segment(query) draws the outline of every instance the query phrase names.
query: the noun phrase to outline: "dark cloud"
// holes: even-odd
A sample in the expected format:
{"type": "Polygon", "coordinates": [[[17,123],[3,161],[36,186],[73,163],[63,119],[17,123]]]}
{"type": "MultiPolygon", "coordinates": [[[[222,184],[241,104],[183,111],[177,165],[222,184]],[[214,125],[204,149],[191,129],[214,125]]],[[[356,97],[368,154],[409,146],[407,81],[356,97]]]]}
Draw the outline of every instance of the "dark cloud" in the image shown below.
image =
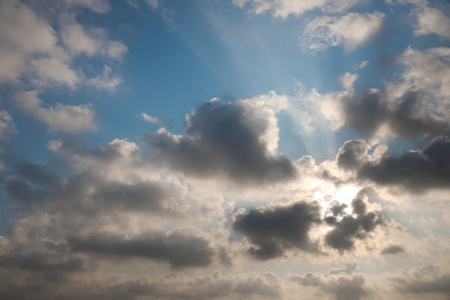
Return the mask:
{"type": "Polygon", "coordinates": [[[181,171],[187,175],[199,177],[225,177],[239,184],[252,183],[269,183],[289,180],[295,177],[296,172],[292,162],[285,156],[277,156],[269,151],[266,136],[273,130],[277,130],[275,117],[270,114],[261,112],[257,109],[248,105],[243,101],[222,105],[216,102],[208,102],[204,104],[189,116],[183,137],[174,136],[161,130],[155,134],[147,134],[146,139],[153,146],[149,156],[154,162],[159,162],[171,169],[181,171]]]}
{"type": "Polygon", "coordinates": [[[323,293],[333,294],[336,300],[358,300],[370,293],[365,284],[365,277],[361,274],[356,274],[352,275],[353,271],[357,268],[357,263],[348,263],[344,269],[332,269],[324,273],[308,273],[304,275],[289,274],[287,279],[293,282],[299,283],[301,285],[307,287],[314,287],[319,288],[323,293]]]}
{"type": "Polygon", "coordinates": [[[358,180],[369,180],[381,185],[388,185],[401,186],[416,192],[434,188],[450,188],[450,140],[445,137],[437,137],[429,142],[427,146],[422,150],[417,150],[405,151],[401,155],[391,154],[384,154],[379,160],[373,161],[368,161],[367,154],[363,149],[366,143],[360,140],[354,140],[346,142],[337,155],[337,162],[339,166],[349,170],[354,169],[357,173],[358,180]]]}
{"type": "Polygon", "coordinates": [[[380,90],[370,90],[359,93],[355,93],[343,98],[341,102],[342,111],[346,125],[355,129],[361,133],[364,137],[372,137],[383,126],[387,125],[390,130],[395,136],[405,138],[411,138],[417,136],[422,136],[431,137],[442,134],[446,134],[450,132],[450,122],[427,108],[420,92],[410,92],[405,94],[394,102],[388,100],[389,95],[382,89],[380,90]]]}
{"type": "Polygon", "coordinates": [[[405,252],[404,248],[398,245],[390,245],[382,250],[381,253],[383,255],[393,255],[400,254],[405,252]]]}
{"type": "Polygon", "coordinates": [[[73,236],[68,238],[68,243],[72,251],[79,252],[88,252],[106,255],[113,255],[125,258],[146,258],[167,261],[173,268],[194,267],[205,267],[212,263],[215,253],[214,249],[210,246],[209,241],[204,238],[189,231],[177,230],[171,233],[166,233],[161,230],[153,230],[128,238],[123,235],[103,233],[91,233],[85,236],[73,236]]]}
{"type": "MultiPolygon", "coordinates": [[[[325,235],[325,244],[341,251],[354,249],[355,239],[362,240],[366,238],[368,233],[374,231],[376,227],[385,224],[385,220],[379,212],[375,211],[367,212],[367,204],[364,198],[368,197],[365,190],[361,190],[358,194],[352,201],[352,215],[347,215],[340,209],[338,214],[329,215],[325,217],[325,222],[334,228],[325,235]]],[[[333,202],[328,210],[330,211],[339,206],[336,202],[333,202]]]]}
{"type": "Polygon", "coordinates": [[[316,203],[308,203],[303,201],[286,206],[269,206],[251,210],[245,214],[238,214],[235,219],[232,225],[233,229],[245,235],[254,246],[249,249],[249,253],[257,259],[265,260],[280,257],[284,254],[286,250],[295,249],[306,251],[317,251],[317,245],[309,238],[309,231],[313,225],[321,222],[320,213],[320,206],[316,203]]]}

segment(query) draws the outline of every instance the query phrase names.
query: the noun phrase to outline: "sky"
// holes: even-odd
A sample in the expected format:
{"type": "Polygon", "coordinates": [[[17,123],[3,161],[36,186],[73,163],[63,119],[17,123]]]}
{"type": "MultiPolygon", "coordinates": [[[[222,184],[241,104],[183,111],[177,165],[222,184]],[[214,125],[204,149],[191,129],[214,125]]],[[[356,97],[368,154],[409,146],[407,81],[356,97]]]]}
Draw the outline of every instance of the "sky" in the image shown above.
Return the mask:
{"type": "Polygon", "coordinates": [[[450,4],[444,0],[210,0],[0,0],[0,299],[339,299],[450,299],[450,4]]]}

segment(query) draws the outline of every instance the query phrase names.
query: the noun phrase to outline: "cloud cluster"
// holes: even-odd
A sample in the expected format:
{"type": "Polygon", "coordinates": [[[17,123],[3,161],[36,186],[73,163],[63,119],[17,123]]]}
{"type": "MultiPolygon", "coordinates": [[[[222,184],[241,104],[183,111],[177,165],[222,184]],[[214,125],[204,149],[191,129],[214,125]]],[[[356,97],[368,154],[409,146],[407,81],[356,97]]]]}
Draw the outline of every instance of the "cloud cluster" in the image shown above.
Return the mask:
{"type": "MultiPolygon", "coordinates": [[[[306,117],[301,120],[304,128],[327,127],[336,130],[346,127],[352,128],[359,132],[363,137],[370,138],[375,136],[384,138],[389,137],[412,138],[419,137],[432,138],[438,135],[446,135],[450,133],[449,109],[450,83],[450,48],[441,47],[439,48],[432,48],[421,51],[408,48],[401,54],[397,56],[396,61],[405,68],[398,80],[386,81],[384,85],[378,88],[371,88],[360,91],[355,88],[355,83],[358,79],[357,74],[345,74],[342,80],[345,90],[325,94],[321,94],[314,90],[304,97],[303,113],[306,117]]],[[[292,111],[292,117],[298,117],[299,113],[292,111]]]]}
{"type": "Polygon", "coordinates": [[[380,225],[384,225],[385,221],[382,215],[377,211],[368,211],[368,196],[364,189],[358,193],[358,194],[352,201],[352,215],[346,214],[344,210],[346,206],[336,202],[333,202],[329,208],[331,214],[324,218],[326,223],[334,228],[325,235],[325,243],[330,247],[342,251],[354,249],[355,243],[355,239],[363,240],[380,225]]]}
{"type": "Polygon", "coordinates": [[[182,172],[186,175],[203,178],[224,178],[239,184],[268,184],[290,180],[295,178],[297,174],[293,163],[285,156],[276,154],[278,139],[278,128],[274,110],[253,99],[248,99],[222,105],[217,101],[208,101],[186,117],[187,125],[183,136],[170,134],[164,128],[153,134],[147,134],[146,139],[151,146],[149,159],[173,170],[182,172]]]}

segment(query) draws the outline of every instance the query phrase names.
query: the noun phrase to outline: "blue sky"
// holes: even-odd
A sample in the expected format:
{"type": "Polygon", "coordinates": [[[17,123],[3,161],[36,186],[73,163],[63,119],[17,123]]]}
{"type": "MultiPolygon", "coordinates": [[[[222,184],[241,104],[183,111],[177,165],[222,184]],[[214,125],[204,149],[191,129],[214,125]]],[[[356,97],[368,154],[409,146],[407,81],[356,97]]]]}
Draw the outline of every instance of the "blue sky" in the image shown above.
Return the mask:
{"type": "Polygon", "coordinates": [[[318,0],[185,0],[0,0],[0,212],[0,299],[322,299],[446,299],[450,293],[449,236],[450,138],[450,5],[444,1],[408,0],[318,0]]]}

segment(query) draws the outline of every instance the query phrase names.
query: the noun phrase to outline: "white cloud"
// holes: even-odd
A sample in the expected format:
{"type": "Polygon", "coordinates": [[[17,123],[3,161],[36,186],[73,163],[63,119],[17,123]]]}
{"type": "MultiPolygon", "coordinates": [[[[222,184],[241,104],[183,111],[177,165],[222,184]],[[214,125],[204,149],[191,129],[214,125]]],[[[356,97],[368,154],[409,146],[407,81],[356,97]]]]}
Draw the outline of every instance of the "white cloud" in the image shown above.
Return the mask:
{"type": "Polygon", "coordinates": [[[149,115],[145,113],[140,113],[138,116],[144,120],[151,123],[158,123],[161,121],[156,117],[154,117],[149,115]]]}
{"type": "Polygon", "coordinates": [[[88,56],[100,55],[107,56],[120,60],[127,51],[127,47],[120,42],[111,40],[108,39],[106,30],[93,27],[88,30],[74,20],[74,16],[65,16],[65,20],[61,32],[63,41],[69,52],[76,55],[84,54],[88,56]]]}
{"type": "Polygon", "coordinates": [[[43,103],[38,97],[37,91],[30,91],[28,92],[22,92],[15,95],[15,99],[18,106],[21,109],[46,125],[50,131],[62,131],[72,133],[82,131],[96,131],[95,122],[95,114],[90,104],[86,105],[70,106],[72,105],[63,105],[60,103],[56,103],[54,107],[46,108],[42,107],[43,103]]]}
{"type": "Polygon", "coordinates": [[[108,0],[64,0],[66,3],[72,6],[84,6],[88,8],[97,13],[105,13],[109,11],[110,9],[110,4],[109,6],[108,0]]]}
{"type": "Polygon", "coordinates": [[[158,2],[160,1],[156,0],[145,0],[150,7],[154,10],[156,10],[158,7],[159,3],[158,2]]]}
{"type": "Polygon", "coordinates": [[[75,21],[76,17],[71,11],[69,7],[81,5],[89,8],[97,12],[106,12],[109,8],[108,2],[104,1],[86,0],[66,1],[62,8],[59,27],[54,27],[44,18],[45,14],[38,14],[28,6],[16,0],[7,0],[0,2],[0,54],[2,58],[0,62],[0,83],[25,81],[32,84],[36,88],[54,84],[65,85],[73,89],[80,83],[86,83],[104,89],[113,90],[122,80],[118,77],[109,78],[111,70],[106,68],[101,76],[85,80],[82,67],[74,65],[74,58],[80,55],[85,55],[89,57],[96,56],[121,60],[127,51],[127,47],[123,43],[109,38],[107,30],[94,27],[86,28],[75,21]]]}
{"type": "Polygon", "coordinates": [[[67,63],[62,60],[55,57],[48,58],[36,59],[31,62],[31,66],[38,76],[32,79],[36,84],[43,83],[41,84],[49,83],[53,83],[65,84],[73,89],[80,80],[80,79],[76,72],[71,69],[67,63]]]}
{"type": "Polygon", "coordinates": [[[420,11],[417,14],[417,21],[416,28],[414,32],[417,35],[421,35],[434,33],[445,38],[450,39],[450,19],[441,11],[437,9],[433,8],[426,7],[418,10],[420,11]]]}
{"type": "Polygon", "coordinates": [[[119,85],[122,81],[121,77],[111,77],[111,75],[110,75],[112,71],[110,67],[106,65],[105,64],[103,74],[97,77],[92,78],[88,79],[88,84],[93,86],[97,88],[98,89],[104,89],[112,91],[119,85]]]}
{"type": "Polygon", "coordinates": [[[328,16],[322,17],[317,17],[309,23],[305,31],[305,43],[308,48],[316,51],[320,51],[332,46],[338,46],[343,45],[347,50],[351,51],[359,45],[369,40],[374,34],[378,32],[382,24],[384,16],[382,13],[376,12],[371,14],[367,13],[363,14],[355,13],[351,12],[341,17],[332,17],[328,16]]]}
{"type": "Polygon", "coordinates": [[[315,1],[303,0],[233,0],[233,5],[243,8],[246,4],[250,2],[252,7],[250,11],[255,14],[263,14],[269,12],[271,12],[274,17],[281,18],[286,18],[290,15],[299,16],[311,10],[318,9],[322,10],[322,11],[335,13],[342,12],[357,4],[366,1],[360,0],[319,0],[315,1]]]}
{"type": "Polygon", "coordinates": [[[389,94],[393,100],[409,91],[419,92],[424,93],[427,99],[427,107],[447,117],[450,117],[449,107],[450,109],[450,48],[444,47],[432,48],[421,51],[409,48],[399,57],[400,62],[406,66],[406,70],[402,75],[402,82],[392,83],[388,85],[389,94]]]}
{"type": "Polygon", "coordinates": [[[56,33],[51,26],[41,19],[32,11],[28,7],[13,0],[0,2],[0,28],[3,28],[0,32],[0,55],[2,58],[0,61],[0,82],[16,81],[21,74],[26,71],[27,63],[31,58],[30,55],[34,53],[44,54],[52,56],[59,56],[61,50],[56,46],[57,40],[56,33]]]}

